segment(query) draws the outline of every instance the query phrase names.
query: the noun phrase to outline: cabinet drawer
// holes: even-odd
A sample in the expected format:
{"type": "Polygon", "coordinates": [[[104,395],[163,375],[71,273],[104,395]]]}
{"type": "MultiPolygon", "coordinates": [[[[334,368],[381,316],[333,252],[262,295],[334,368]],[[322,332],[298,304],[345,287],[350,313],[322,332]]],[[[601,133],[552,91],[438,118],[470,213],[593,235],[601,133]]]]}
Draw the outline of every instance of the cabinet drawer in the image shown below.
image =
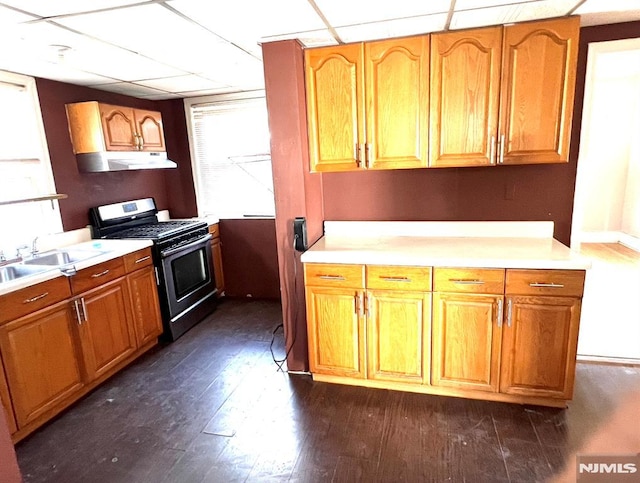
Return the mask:
{"type": "Polygon", "coordinates": [[[366,266],[366,287],[370,289],[389,289],[417,291],[431,291],[432,283],[431,284],[432,271],[431,267],[384,266],[366,266]]]}
{"type": "Polygon", "coordinates": [[[505,269],[457,268],[434,268],[434,291],[441,292],[480,293],[501,294],[504,292],[504,285],[505,269]]]}
{"type": "Polygon", "coordinates": [[[545,295],[574,296],[581,297],[583,293],[585,274],[585,270],[522,270],[508,269],[506,277],[506,294],[511,295],[519,294],[522,295],[545,295]]]}
{"type": "Polygon", "coordinates": [[[305,285],[316,286],[339,287],[360,288],[364,288],[365,274],[365,269],[364,265],[328,264],[305,264],[305,285]]]}
{"type": "Polygon", "coordinates": [[[208,229],[209,233],[214,237],[212,238],[220,237],[219,226],[218,222],[217,224],[209,225],[208,229]]]}
{"type": "Polygon", "coordinates": [[[86,268],[77,272],[78,273],[70,278],[72,290],[75,295],[85,291],[98,286],[125,275],[125,269],[123,259],[124,258],[120,257],[97,265],[86,268]]]}
{"type": "Polygon", "coordinates": [[[152,258],[151,248],[149,247],[144,249],[128,254],[124,256],[124,264],[126,272],[129,273],[144,267],[152,264],[153,261],[152,258]]]}
{"type": "Polygon", "coordinates": [[[71,296],[71,290],[67,277],[62,276],[32,286],[9,293],[0,297],[0,304],[3,308],[0,312],[0,323],[15,319],[33,312],[68,298],[71,296]]]}

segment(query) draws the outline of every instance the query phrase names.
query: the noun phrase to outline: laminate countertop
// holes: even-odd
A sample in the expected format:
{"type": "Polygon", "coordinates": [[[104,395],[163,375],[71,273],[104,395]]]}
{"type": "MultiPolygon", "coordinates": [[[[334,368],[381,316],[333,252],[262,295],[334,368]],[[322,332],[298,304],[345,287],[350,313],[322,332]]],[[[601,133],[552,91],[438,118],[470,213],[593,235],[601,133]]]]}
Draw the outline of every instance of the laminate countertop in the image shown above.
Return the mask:
{"type": "Polygon", "coordinates": [[[554,225],[550,222],[325,222],[325,235],[321,238],[301,256],[302,263],[321,263],[422,266],[489,268],[551,269],[585,270],[591,268],[591,262],[552,237],[554,225]]]}

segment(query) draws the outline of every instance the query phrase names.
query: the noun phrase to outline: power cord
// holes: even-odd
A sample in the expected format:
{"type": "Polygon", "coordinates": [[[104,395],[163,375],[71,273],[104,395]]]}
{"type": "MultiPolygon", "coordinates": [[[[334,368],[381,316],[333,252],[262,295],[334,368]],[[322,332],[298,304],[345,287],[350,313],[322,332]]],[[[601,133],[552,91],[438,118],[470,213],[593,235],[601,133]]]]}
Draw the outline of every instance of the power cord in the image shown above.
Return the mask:
{"type": "MultiPolygon", "coordinates": [[[[272,333],[272,339],[270,345],[270,351],[274,362],[278,367],[278,371],[283,372],[287,372],[289,371],[282,368],[295,344],[297,336],[297,325],[299,304],[297,302],[297,259],[296,252],[294,249],[293,254],[294,278],[294,284],[293,297],[291,297],[291,293],[289,293],[289,299],[293,305],[294,310],[293,311],[294,315],[292,327],[293,338],[289,347],[286,351],[283,359],[276,359],[273,349],[276,334],[281,327],[284,335],[284,327],[283,323],[278,324],[274,329],[272,333]]],[[[294,235],[294,239],[298,236],[294,235]]],[[[286,346],[286,339],[285,341],[285,348],[286,346]]]]}

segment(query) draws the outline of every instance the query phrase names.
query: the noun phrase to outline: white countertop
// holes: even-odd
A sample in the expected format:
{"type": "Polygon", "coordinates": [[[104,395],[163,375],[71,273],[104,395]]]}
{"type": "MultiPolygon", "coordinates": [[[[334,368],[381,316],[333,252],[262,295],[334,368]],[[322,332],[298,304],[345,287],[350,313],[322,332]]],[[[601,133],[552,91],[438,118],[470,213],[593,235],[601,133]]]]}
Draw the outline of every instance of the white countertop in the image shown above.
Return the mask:
{"type": "Polygon", "coordinates": [[[325,222],[325,229],[325,235],[300,257],[303,263],[323,263],[454,267],[544,269],[569,269],[584,270],[590,268],[591,262],[548,235],[548,222],[534,226],[523,226],[523,222],[515,222],[510,227],[508,222],[486,222],[482,223],[450,222],[445,230],[442,223],[434,223],[432,232],[435,236],[429,236],[429,222],[414,222],[418,236],[411,236],[406,229],[407,223],[402,223],[404,236],[393,236],[393,222],[381,222],[379,227],[372,227],[376,222],[367,222],[368,230],[362,230],[362,223],[339,222],[341,226],[336,227],[336,222],[325,222]],[[479,236],[471,236],[474,231],[479,236]],[[359,236],[364,231],[367,236],[359,236]],[[466,236],[457,236],[462,232],[466,236]]]}
{"type": "MultiPolygon", "coordinates": [[[[116,240],[96,239],[71,245],[64,246],[63,249],[74,251],[95,251],[104,252],[99,255],[73,264],[78,271],[88,267],[122,256],[147,247],[152,246],[153,242],[149,240],[116,240]]],[[[57,267],[53,267],[49,270],[35,275],[24,277],[11,281],[0,283],[0,295],[12,292],[39,283],[59,277],[64,276],[57,267]]],[[[39,255],[46,255],[45,251],[39,255]]]]}

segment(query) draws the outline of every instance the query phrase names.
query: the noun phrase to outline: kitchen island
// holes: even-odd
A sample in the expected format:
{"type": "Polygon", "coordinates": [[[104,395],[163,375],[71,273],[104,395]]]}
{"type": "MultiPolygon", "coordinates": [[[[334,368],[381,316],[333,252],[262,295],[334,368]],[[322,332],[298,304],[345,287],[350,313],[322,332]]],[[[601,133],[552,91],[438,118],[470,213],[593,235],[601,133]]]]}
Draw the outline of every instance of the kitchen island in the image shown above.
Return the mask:
{"type": "Polygon", "coordinates": [[[300,257],[304,264],[310,370],[315,380],[452,396],[562,407],[572,398],[578,333],[585,274],[590,263],[553,238],[553,224],[549,222],[325,222],[325,236],[300,257]]]}

